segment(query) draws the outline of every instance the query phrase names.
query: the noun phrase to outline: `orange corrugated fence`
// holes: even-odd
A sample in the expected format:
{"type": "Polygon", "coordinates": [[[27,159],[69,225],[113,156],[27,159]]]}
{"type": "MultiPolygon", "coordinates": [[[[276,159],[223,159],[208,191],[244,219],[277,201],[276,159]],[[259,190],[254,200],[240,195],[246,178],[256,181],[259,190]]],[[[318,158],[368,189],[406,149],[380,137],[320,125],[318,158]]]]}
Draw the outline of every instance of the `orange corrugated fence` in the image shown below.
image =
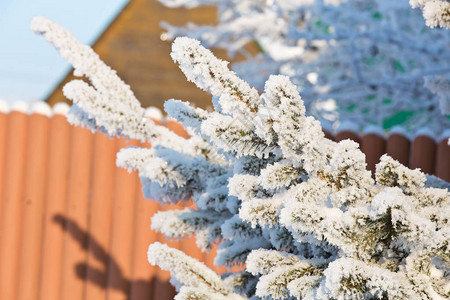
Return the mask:
{"type": "MultiPolygon", "coordinates": [[[[112,139],[100,133],[92,134],[89,130],[69,125],[63,113],[42,113],[42,108],[30,114],[13,108],[11,112],[0,113],[0,300],[25,300],[135,299],[173,299],[174,291],[169,282],[169,274],[148,264],[146,254],[148,245],[156,240],[166,242],[213,267],[214,253],[204,254],[196,247],[194,238],[181,241],[166,241],[164,237],[150,229],[150,218],[157,210],[178,208],[174,206],[164,207],[143,198],[138,176],[115,166],[115,156],[118,150],[129,145],[150,146],[136,141],[119,138],[112,139]]],[[[351,131],[343,131],[329,137],[339,141],[348,137],[357,141],[367,156],[368,168],[373,170],[375,164],[384,152],[389,154],[404,164],[414,168],[419,167],[426,172],[450,181],[450,147],[444,138],[438,142],[425,135],[420,135],[411,141],[401,134],[393,134],[386,138],[375,133],[368,133],[361,136],[351,131]]],[[[181,135],[186,134],[178,123],[169,122],[165,125],[181,135]]]]}

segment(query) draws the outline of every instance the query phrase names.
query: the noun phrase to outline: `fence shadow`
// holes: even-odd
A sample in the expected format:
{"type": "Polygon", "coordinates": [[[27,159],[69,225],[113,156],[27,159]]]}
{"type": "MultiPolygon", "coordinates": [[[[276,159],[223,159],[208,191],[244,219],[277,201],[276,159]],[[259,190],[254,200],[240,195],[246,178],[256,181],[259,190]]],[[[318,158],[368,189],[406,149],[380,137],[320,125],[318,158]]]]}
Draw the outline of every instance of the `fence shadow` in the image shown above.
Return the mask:
{"type": "Polygon", "coordinates": [[[117,261],[94,237],[72,220],[62,215],[58,214],[53,217],[53,221],[72,237],[85,252],[89,251],[92,255],[103,267],[99,268],[89,265],[89,262],[79,262],[74,267],[74,271],[77,277],[86,282],[86,284],[91,283],[105,290],[112,289],[118,291],[130,300],[149,300],[156,299],[160,300],[172,299],[175,295],[175,290],[169,282],[162,281],[155,276],[146,280],[135,280],[125,277],[121,268],[117,261]],[[109,276],[109,274],[114,274],[114,276],[109,276]]]}

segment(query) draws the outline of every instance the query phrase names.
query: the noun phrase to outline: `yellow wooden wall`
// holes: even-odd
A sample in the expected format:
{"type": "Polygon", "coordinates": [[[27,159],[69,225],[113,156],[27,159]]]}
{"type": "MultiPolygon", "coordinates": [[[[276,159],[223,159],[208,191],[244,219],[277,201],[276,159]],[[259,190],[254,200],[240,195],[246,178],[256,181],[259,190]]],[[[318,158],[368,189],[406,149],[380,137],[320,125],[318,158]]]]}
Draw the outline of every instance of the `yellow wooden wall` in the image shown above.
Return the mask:
{"type": "MultiPolygon", "coordinates": [[[[187,81],[184,75],[170,57],[171,41],[163,41],[159,38],[164,31],[159,25],[161,21],[167,21],[173,25],[182,26],[189,21],[201,24],[207,24],[211,25],[216,23],[216,8],[212,6],[192,9],[173,9],[165,7],[156,0],[131,0],[125,8],[117,17],[94,45],[94,49],[107,64],[117,71],[119,76],[130,86],[144,107],[153,106],[162,108],[164,101],[173,98],[192,102],[199,106],[204,108],[210,105],[211,98],[209,94],[198,89],[194,84],[187,81]]],[[[47,100],[50,105],[60,102],[67,102],[62,93],[62,88],[67,81],[71,80],[74,76],[68,76],[57,88],[53,94],[47,100]]],[[[214,53],[220,57],[226,59],[225,51],[215,50],[214,53]]],[[[256,51],[254,44],[252,50],[256,51]]]]}

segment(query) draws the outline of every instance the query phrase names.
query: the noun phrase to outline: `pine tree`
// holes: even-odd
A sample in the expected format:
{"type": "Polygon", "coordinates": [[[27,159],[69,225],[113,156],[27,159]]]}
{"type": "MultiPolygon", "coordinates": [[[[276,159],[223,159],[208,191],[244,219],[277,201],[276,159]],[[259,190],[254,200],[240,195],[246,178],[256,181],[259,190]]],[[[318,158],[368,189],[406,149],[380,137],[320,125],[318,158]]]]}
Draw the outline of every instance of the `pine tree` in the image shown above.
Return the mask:
{"type": "Polygon", "coordinates": [[[356,123],[356,131],[373,124],[388,130],[399,124],[413,134],[420,128],[427,126],[437,135],[450,126],[449,115],[450,100],[447,93],[435,92],[438,82],[441,90],[448,90],[450,83],[450,58],[449,54],[450,35],[447,29],[450,3],[446,0],[410,1],[414,7],[422,7],[428,24],[445,28],[429,28],[425,25],[420,9],[413,10],[407,0],[273,0],[158,0],[165,5],[191,7],[214,4],[218,7],[218,26],[203,26],[190,23],[184,27],[177,27],[162,23],[167,32],[163,37],[169,39],[179,36],[188,36],[199,40],[206,46],[226,49],[232,57],[236,53],[243,54],[247,58],[242,62],[234,64],[233,68],[239,76],[262,91],[270,74],[279,74],[289,76],[294,84],[300,89],[308,114],[315,116],[329,131],[334,130],[344,121],[356,123]],[[253,57],[243,47],[249,42],[256,42],[262,52],[253,57]],[[424,76],[434,82],[432,91],[424,83],[424,76]]]}
{"type": "Polygon", "coordinates": [[[215,112],[208,112],[178,100],[168,100],[165,105],[166,113],[182,122],[192,137],[185,141],[144,117],[144,112],[128,87],[98,57],[90,48],[82,45],[65,29],[44,18],[35,18],[31,29],[40,33],[59,50],[62,55],[74,65],[76,74],[88,77],[91,84],[74,80],[65,87],[65,95],[76,102],[71,110],[71,121],[105,133],[152,141],[152,149],[126,148],[121,150],[117,159],[118,166],[138,171],[144,185],[144,195],[163,204],[193,200],[197,208],[159,212],[152,219],[152,227],[175,239],[195,234],[199,246],[207,252],[215,242],[220,244],[215,263],[219,266],[245,265],[245,270],[218,275],[203,264],[179,251],[159,243],[151,244],[148,251],[149,262],[171,271],[173,282],[179,291],[176,299],[443,299],[450,297],[450,201],[449,184],[415,170],[410,170],[385,154],[377,166],[374,180],[366,169],[365,158],[355,142],[345,140],[337,143],[325,138],[318,121],[305,115],[306,110],[297,89],[286,76],[270,76],[261,95],[227,68],[227,63],[216,58],[196,40],[178,37],[173,44],[172,56],[190,81],[212,94],[215,112]]]}

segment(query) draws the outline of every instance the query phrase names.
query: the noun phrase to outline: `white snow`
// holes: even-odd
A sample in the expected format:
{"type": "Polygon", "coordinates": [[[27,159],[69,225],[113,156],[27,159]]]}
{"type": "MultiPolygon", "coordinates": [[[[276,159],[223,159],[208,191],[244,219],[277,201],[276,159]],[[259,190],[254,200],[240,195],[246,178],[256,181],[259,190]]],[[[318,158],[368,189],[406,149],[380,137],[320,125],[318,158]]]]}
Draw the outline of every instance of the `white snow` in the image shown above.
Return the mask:
{"type": "Polygon", "coordinates": [[[373,125],[367,125],[363,130],[363,134],[365,135],[370,134],[374,134],[379,135],[379,136],[384,138],[385,137],[385,133],[383,129],[381,127],[373,125]]]}
{"type": "Polygon", "coordinates": [[[433,131],[429,128],[425,128],[427,127],[420,129],[414,133],[414,138],[418,137],[419,136],[426,136],[432,138],[434,140],[436,140],[436,136],[433,131]]]}
{"type": "Polygon", "coordinates": [[[70,106],[67,104],[63,102],[58,102],[60,103],[56,103],[53,107],[53,113],[56,115],[67,115],[70,109],[70,106]]]}
{"type": "Polygon", "coordinates": [[[148,253],[148,259],[150,263],[154,265],[157,264],[164,270],[170,270],[172,276],[176,278],[177,281],[185,285],[205,289],[206,291],[215,292],[225,295],[230,293],[229,289],[224,284],[221,278],[213,271],[197,260],[186,255],[179,250],[168,247],[166,244],[162,244],[157,241],[149,246],[148,253]]]}
{"type": "Polygon", "coordinates": [[[10,106],[7,101],[0,99],[0,113],[7,114],[9,112],[10,108],[10,106]]]}
{"type": "Polygon", "coordinates": [[[441,141],[445,139],[449,139],[450,142],[450,128],[448,129],[447,129],[441,133],[439,140],[440,138],[440,142],[441,141]]]}
{"type": "Polygon", "coordinates": [[[360,129],[358,124],[354,122],[347,120],[343,120],[339,125],[336,131],[338,132],[349,131],[354,133],[359,134],[360,129]]]}
{"type": "Polygon", "coordinates": [[[426,2],[423,8],[423,15],[427,25],[432,28],[437,27],[444,27],[450,30],[450,3],[445,0],[432,0],[426,2]]]}
{"type": "Polygon", "coordinates": [[[29,104],[27,102],[23,101],[15,101],[11,106],[10,110],[12,111],[21,112],[26,114],[28,112],[29,108],[29,104]]]}
{"type": "Polygon", "coordinates": [[[155,107],[149,107],[145,109],[145,113],[144,116],[150,118],[154,120],[161,121],[164,119],[164,116],[162,112],[159,108],[155,107]]]}
{"type": "Polygon", "coordinates": [[[36,102],[32,104],[30,111],[30,113],[35,114],[40,114],[47,117],[51,117],[53,112],[51,107],[45,102],[36,102]]]}
{"type": "Polygon", "coordinates": [[[396,134],[406,137],[410,140],[411,140],[411,136],[403,126],[397,126],[399,125],[395,126],[389,130],[389,135],[396,134]]]}

